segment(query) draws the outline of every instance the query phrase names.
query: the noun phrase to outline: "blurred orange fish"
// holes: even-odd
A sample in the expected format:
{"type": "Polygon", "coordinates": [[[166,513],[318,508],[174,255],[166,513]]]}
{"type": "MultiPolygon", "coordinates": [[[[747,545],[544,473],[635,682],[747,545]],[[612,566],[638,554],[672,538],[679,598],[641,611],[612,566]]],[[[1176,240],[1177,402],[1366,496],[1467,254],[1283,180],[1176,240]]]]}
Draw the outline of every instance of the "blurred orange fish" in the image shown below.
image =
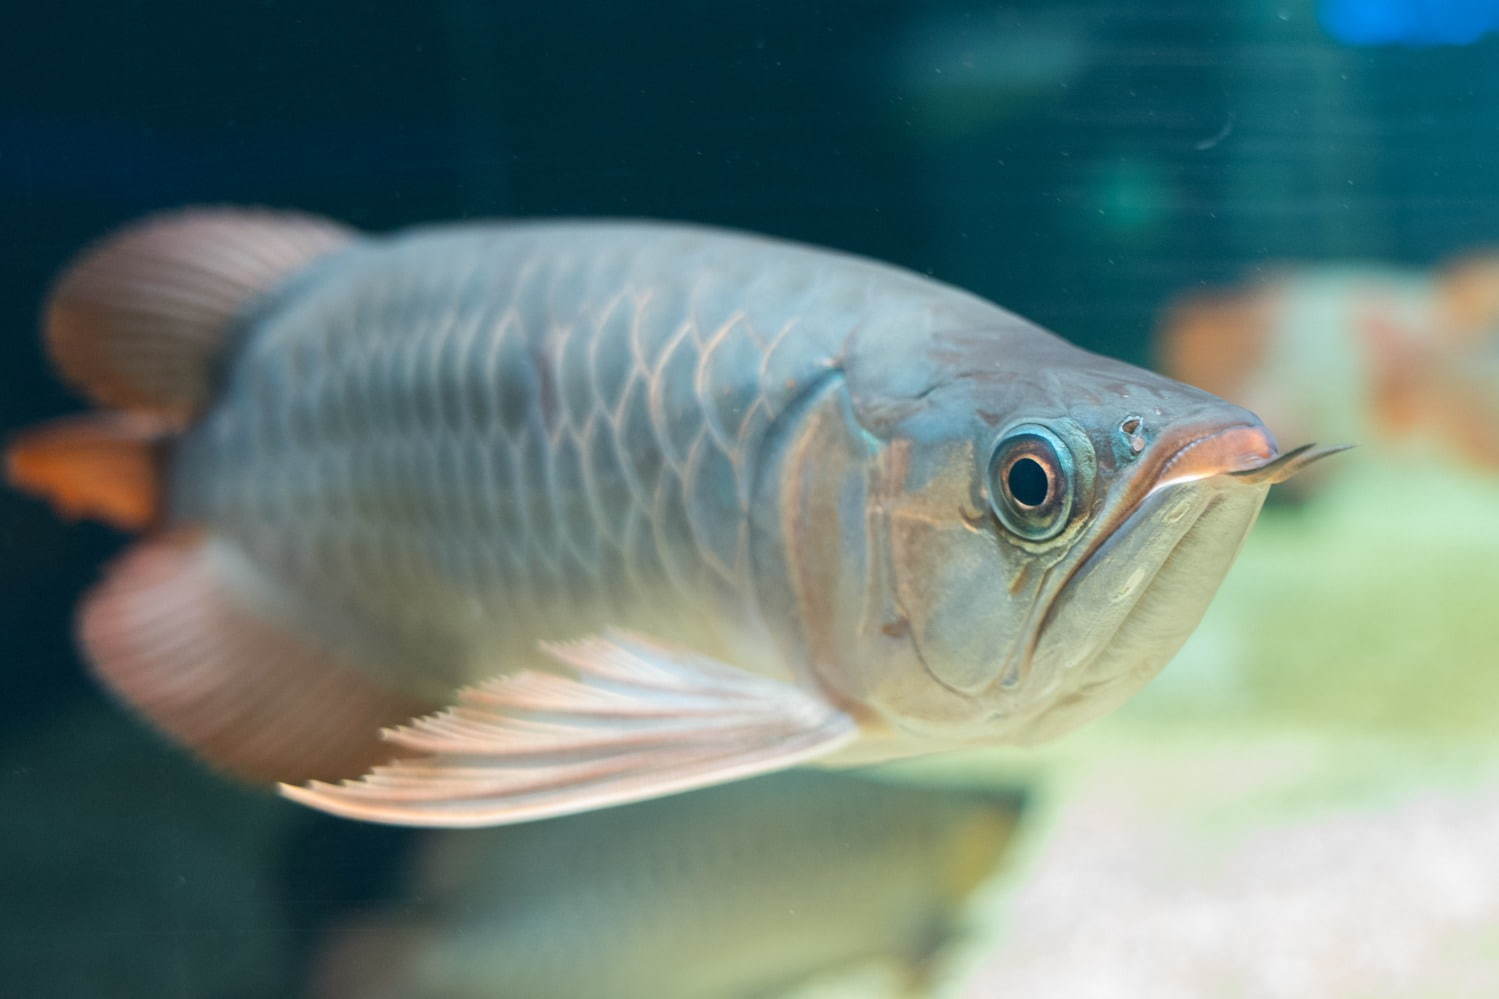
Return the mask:
{"type": "Polygon", "coordinates": [[[1457,262],[1435,275],[1363,266],[1323,267],[1292,271],[1235,289],[1187,295],[1170,307],[1158,333],[1159,362],[1166,373],[1255,410],[1279,437],[1339,438],[1375,447],[1412,438],[1439,439],[1481,468],[1499,468],[1499,255],[1479,255],[1457,262]]]}

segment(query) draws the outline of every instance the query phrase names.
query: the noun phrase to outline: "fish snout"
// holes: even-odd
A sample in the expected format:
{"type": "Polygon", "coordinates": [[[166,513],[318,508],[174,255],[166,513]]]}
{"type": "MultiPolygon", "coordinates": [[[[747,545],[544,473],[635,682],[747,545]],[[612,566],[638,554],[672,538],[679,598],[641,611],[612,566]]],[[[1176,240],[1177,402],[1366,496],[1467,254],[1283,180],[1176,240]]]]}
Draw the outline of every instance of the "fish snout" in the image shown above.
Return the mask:
{"type": "Polygon", "coordinates": [[[1172,435],[1179,442],[1163,461],[1151,487],[1152,492],[1171,485],[1222,475],[1232,476],[1234,482],[1265,487],[1285,481],[1315,462],[1348,449],[1353,445],[1320,446],[1311,442],[1282,453],[1269,429],[1255,418],[1252,422],[1237,423],[1227,426],[1183,427],[1172,435]]]}
{"type": "Polygon", "coordinates": [[[1169,486],[1222,474],[1242,475],[1273,465],[1280,456],[1279,448],[1269,430],[1262,423],[1256,422],[1226,426],[1186,427],[1173,434],[1179,442],[1168,452],[1151,486],[1152,492],[1169,486]]]}

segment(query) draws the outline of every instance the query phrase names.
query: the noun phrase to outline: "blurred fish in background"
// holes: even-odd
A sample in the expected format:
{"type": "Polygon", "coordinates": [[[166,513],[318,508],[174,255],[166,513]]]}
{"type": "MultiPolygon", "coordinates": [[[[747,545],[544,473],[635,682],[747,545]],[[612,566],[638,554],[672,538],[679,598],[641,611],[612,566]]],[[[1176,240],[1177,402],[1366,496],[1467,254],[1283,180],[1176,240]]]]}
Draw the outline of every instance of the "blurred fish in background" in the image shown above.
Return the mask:
{"type": "Polygon", "coordinates": [[[491,830],[425,832],[409,882],[385,912],[360,914],[334,933],[315,971],[312,994],[323,999],[488,999],[497,995],[543,999],[720,999],[783,994],[791,990],[857,988],[845,995],[924,995],[955,973],[943,959],[965,924],[965,906],[1011,854],[1026,796],[1012,789],[905,786],[852,775],[796,771],[595,813],[491,830]]]}
{"type": "MultiPolygon", "coordinates": [[[[1157,335],[1162,368],[1173,376],[1255,409],[1279,438],[1309,434],[1355,442],[1379,456],[1411,450],[1445,453],[1475,467],[1499,472],[1499,304],[1499,256],[1474,253],[1432,273],[1356,264],[1303,267],[1223,292],[1193,292],[1172,304],[1157,335]]],[[[1339,472],[1325,465],[1298,480],[1294,490],[1339,472]]]]}

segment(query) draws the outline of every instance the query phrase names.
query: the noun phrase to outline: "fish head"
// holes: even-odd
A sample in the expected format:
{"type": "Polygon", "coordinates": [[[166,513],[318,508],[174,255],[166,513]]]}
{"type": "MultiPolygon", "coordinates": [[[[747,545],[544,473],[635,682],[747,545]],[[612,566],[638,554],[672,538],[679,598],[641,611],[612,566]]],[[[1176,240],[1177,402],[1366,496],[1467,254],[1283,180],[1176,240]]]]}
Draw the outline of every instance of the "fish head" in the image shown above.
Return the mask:
{"type": "Polygon", "coordinates": [[[877,433],[885,443],[873,463],[870,535],[884,569],[866,595],[858,697],[905,735],[961,741],[1033,742],[1059,735],[1120,705],[1166,664],[1197,625],[1265,499],[1269,486],[1321,454],[1281,456],[1272,435],[1253,413],[1196,389],[1123,363],[1086,353],[1038,331],[1024,368],[1001,362],[982,338],[952,348],[970,363],[951,365],[906,405],[879,410],[877,433]]]}

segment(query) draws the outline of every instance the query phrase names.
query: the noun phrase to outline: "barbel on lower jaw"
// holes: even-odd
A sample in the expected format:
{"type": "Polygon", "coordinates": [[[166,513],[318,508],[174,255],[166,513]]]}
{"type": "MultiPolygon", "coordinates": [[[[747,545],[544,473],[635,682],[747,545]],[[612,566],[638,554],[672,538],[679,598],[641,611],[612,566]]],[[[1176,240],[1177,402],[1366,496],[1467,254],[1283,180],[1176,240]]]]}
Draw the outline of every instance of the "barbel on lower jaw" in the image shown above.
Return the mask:
{"type": "Polygon", "coordinates": [[[1330,456],[1346,451],[1357,445],[1345,444],[1319,447],[1316,443],[1307,443],[1282,454],[1263,465],[1256,468],[1226,473],[1245,483],[1271,485],[1283,482],[1300,472],[1310,465],[1330,456]]]}

